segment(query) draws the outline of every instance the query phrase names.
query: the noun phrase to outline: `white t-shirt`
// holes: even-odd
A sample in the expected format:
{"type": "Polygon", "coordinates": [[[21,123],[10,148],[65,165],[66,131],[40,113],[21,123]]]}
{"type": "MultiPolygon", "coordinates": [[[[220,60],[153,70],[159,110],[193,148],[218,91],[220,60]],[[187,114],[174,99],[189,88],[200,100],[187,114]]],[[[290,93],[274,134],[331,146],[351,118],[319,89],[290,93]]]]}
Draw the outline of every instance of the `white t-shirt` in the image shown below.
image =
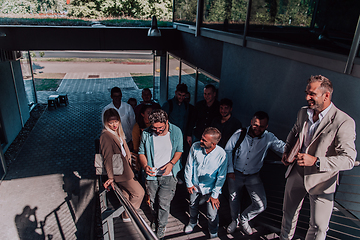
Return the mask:
{"type": "MultiPolygon", "coordinates": [[[[154,166],[158,171],[157,175],[162,175],[163,171],[158,170],[166,164],[171,160],[171,156],[172,148],[170,137],[170,132],[167,133],[167,134],[163,136],[159,136],[155,134],[153,134],[154,152],[154,166]]],[[[170,174],[165,176],[171,176],[173,172],[170,172],[170,174]]]]}

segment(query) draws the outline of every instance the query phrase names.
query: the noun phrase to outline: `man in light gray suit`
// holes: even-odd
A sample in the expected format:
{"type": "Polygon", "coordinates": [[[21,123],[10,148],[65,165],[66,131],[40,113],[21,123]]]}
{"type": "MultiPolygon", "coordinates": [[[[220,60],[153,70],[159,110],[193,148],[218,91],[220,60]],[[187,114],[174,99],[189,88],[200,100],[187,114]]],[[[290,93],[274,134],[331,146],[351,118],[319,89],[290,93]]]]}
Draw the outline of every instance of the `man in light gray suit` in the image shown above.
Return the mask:
{"type": "Polygon", "coordinates": [[[356,159],[355,138],[355,121],[345,113],[335,107],[331,100],[333,90],[332,83],[324,76],[319,75],[310,77],[305,93],[308,106],[301,109],[298,113],[297,120],[289,134],[287,139],[282,161],[285,165],[289,165],[286,174],[287,181],[285,189],[283,207],[283,215],[280,239],[292,239],[294,234],[300,209],[301,209],[304,197],[308,192],[310,201],[310,216],[309,227],[305,240],[316,239],[316,240],[325,239],[333,207],[334,195],[339,171],[349,170],[353,168],[356,159]],[[297,145],[297,140],[299,144],[299,149],[295,156],[289,158],[292,148],[297,145]]]}

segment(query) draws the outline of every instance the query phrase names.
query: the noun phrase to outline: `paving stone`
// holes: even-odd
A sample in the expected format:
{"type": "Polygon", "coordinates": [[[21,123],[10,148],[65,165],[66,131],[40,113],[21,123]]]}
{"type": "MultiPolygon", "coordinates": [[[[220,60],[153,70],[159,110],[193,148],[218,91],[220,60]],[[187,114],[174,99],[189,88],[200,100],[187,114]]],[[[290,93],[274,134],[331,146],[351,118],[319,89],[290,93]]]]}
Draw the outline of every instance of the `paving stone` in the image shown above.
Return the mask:
{"type": "Polygon", "coordinates": [[[94,158],[94,140],[99,137],[102,129],[101,118],[101,112],[103,107],[111,102],[109,89],[114,86],[122,87],[124,102],[130,97],[135,97],[139,101],[141,97],[141,90],[138,90],[130,75],[123,75],[109,74],[100,79],[65,79],[57,91],[45,91],[37,92],[38,102],[47,103],[48,95],[63,93],[68,94],[69,105],[61,106],[56,109],[47,109],[39,119],[34,127],[16,158],[11,165],[7,174],[0,187],[0,221],[3,225],[0,229],[0,239],[21,239],[26,234],[34,239],[46,238],[59,239],[90,239],[91,229],[93,225],[95,172],[93,164],[94,158]],[[42,221],[44,226],[39,226],[42,221]]]}

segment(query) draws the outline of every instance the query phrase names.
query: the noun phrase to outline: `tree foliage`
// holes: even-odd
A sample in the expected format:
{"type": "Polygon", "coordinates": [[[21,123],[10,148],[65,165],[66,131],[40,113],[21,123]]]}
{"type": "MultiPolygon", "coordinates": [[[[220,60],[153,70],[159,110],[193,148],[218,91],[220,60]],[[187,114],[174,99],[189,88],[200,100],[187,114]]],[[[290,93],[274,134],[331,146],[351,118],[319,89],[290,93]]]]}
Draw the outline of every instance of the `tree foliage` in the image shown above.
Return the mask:
{"type": "Polygon", "coordinates": [[[51,13],[57,13],[65,10],[66,0],[0,0],[0,13],[7,14],[28,14],[51,13]]]}
{"type": "Polygon", "coordinates": [[[50,13],[67,12],[67,15],[71,17],[86,18],[117,17],[126,17],[146,19],[151,18],[154,14],[159,19],[168,20],[172,18],[172,0],[71,0],[70,5],[66,5],[66,0],[0,0],[0,13],[5,14],[33,14],[50,13]]]}

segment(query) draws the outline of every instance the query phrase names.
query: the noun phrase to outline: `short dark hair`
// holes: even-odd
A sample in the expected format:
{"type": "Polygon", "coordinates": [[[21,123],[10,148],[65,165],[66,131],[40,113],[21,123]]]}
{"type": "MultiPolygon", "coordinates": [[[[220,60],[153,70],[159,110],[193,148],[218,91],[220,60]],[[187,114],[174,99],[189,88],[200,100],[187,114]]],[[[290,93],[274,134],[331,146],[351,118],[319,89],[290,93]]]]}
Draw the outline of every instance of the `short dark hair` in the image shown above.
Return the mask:
{"type": "Polygon", "coordinates": [[[214,92],[216,92],[216,87],[215,86],[211,84],[207,84],[204,88],[206,89],[210,89],[214,92]]]}
{"type": "Polygon", "coordinates": [[[167,119],[168,121],[168,116],[166,112],[164,110],[160,109],[156,109],[154,110],[153,110],[149,116],[149,120],[151,124],[157,123],[158,122],[162,123],[166,123],[167,119]]]}
{"type": "Polygon", "coordinates": [[[129,98],[127,102],[128,103],[130,104],[130,102],[135,102],[135,106],[137,103],[137,99],[135,98],[129,98]]]}
{"type": "Polygon", "coordinates": [[[142,93],[146,91],[149,91],[151,95],[151,90],[148,88],[144,88],[142,91],[142,93]]]}
{"type": "Polygon", "coordinates": [[[113,93],[118,93],[122,94],[122,92],[120,88],[118,87],[113,87],[111,90],[111,95],[113,95],[113,93]]]}
{"type": "Polygon", "coordinates": [[[269,121],[269,116],[266,112],[262,111],[257,111],[254,115],[254,117],[260,120],[266,119],[268,123],[269,121]]]}
{"type": "Polygon", "coordinates": [[[220,100],[220,105],[225,105],[230,107],[231,109],[233,105],[233,104],[232,100],[231,100],[227,98],[224,98],[220,100]]]}
{"type": "Polygon", "coordinates": [[[176,91],[183,93],[189,92],[188,91],[188,89],[186,84],[185,83],[181,83],[176,86],[176,91]]]}

